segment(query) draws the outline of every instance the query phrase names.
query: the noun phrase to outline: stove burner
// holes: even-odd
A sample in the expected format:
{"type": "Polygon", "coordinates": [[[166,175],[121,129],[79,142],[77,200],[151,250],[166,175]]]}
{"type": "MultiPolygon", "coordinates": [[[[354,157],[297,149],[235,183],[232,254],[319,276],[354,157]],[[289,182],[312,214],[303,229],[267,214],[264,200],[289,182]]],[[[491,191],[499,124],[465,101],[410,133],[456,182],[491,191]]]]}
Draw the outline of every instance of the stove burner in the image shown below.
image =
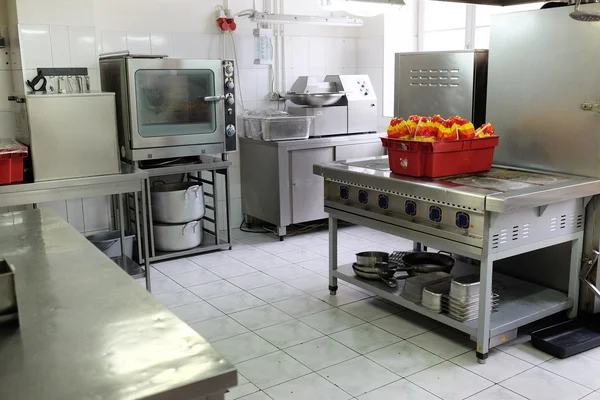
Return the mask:
{"type": "Polygon", "coordinates": [[[354,167],[370,169],[385,171],[390,171],[388,159],[379,159],[377,160],[369,160],[350,162],[343,162],[343,164],[354,167]]]}
{"type": "Polygon", "coordinates": [[[522,171],[499,169],[492,169],[492,170],[474,175],[446,178],[445,180],[455,184],[505,192],[540,186],[565,182],[571,179],[558,176],[541,174],[522,171]]]}
{"type": "Polygon", "coordinates": [[[522,189],[536,186],[537,185],[522,182],[477,176],[469,176],[467,177],[457,178],[449,180],[449,182],[465,186],[475,187],[503,192],[522,189]]]}

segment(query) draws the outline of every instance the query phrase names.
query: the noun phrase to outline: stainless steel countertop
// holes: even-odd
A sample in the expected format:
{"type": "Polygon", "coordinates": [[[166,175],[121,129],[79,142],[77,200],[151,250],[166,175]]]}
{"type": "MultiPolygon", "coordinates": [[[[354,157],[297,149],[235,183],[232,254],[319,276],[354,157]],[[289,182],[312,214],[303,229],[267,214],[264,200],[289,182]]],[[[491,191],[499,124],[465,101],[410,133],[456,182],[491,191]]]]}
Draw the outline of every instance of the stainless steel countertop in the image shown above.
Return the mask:
{"type": "Polygon", "coordinates": [[[550,173],[539,171],[527,171],[502,167],[495,167],[490,171],[482,173],[434,179],[428,178],[416,178],[395,174],[390,171],[387,156],[354,160],[340,161],[314,165],[313,172],[329,180],[346,181],[412,196],[454,204],[481,210],[497,212],[508,212],[520,208],[542,206],[576,198],[582,198],[600,193],[600,179],[550,173]]]}
{"type": "Polygon", "coordinates": [[[279,141],[266,141],[240,137],[240,141],[248,143],[253,143],[257,145],[271,146],[280,148],[284,148],[288,150],[297,150],[322,147],[342,145],[361,144],[365,143],[380,142],[380,137],[387,134],[383,133],[370,133],[368,134],[358,134],[344,135],[321,137],[320,138],[314,137],[308,139],[279,141]]]}
{"type": "Polygon", "coordinates": [[[0,185],[0,207],[69,199],[100,196],[140,191],[144,180],[148,178],[148,172],[136,168],[126,163],[121,163],[121,173],[117,174],[68,179],[63,179],[30,183],[23,183],[7,185],[0,185]]]}
{"type": "Polygon", "coordinates": [[[20,323],[19,330],[0,328],[0,400],[36,400],[185,399],[194,399],[213,393],[223,392],[237,383],[236,369],[215,351],[210,344],[163,306],[70,225],[48,209],[0,214],[0,255],[14,266],[20,323]]]}

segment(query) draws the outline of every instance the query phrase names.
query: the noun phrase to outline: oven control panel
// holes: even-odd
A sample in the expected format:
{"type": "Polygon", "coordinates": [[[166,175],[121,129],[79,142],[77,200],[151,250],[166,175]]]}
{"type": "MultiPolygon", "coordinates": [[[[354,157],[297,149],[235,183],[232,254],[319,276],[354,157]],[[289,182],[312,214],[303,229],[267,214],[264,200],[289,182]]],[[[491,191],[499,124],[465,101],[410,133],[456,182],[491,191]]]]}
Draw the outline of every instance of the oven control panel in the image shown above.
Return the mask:
{"type": "Polygon", "coordinates": [[[228,152],[236,150],[236,101],[235,92],[236,82],[234,62],[230,60],[225,60],[223,63],[223,73],[224,79],[223,83],[224,95],[225,125],[225,151],[228,152]]]}

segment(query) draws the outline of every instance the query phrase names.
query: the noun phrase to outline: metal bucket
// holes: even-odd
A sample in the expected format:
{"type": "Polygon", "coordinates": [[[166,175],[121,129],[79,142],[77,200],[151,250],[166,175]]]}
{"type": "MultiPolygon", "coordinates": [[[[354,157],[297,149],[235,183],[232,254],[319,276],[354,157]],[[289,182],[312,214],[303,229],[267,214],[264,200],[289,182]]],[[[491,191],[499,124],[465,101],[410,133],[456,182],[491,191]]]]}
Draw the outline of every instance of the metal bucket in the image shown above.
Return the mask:
{"type": "MultiPolygon", "coordinates": [[[[120,231],[110,231],[87,236],[87,239],[91,242],[107,256],[110,258],[120,257],[122,255],[121,244],[121,238],[120,231]]],[[[125,255],[130,258],[133,258],[133,244],[135,235],[130,234],[126,234],[125,239],[125,255]]]]}

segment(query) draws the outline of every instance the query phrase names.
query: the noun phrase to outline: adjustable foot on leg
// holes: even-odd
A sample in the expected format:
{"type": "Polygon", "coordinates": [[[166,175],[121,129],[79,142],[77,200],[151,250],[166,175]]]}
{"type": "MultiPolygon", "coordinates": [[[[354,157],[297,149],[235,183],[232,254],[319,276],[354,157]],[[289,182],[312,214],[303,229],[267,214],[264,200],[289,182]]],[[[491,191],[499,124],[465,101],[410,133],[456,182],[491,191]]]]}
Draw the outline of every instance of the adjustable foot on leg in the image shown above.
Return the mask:
{"type": "Polygon", "coordinates": [[[488,356],[489,358],[489,353],[485,353],[485,354],[478,352],[476,352],[476,354],[477,360],[479,364],[485,364],[487,360],[488,356]]]}

